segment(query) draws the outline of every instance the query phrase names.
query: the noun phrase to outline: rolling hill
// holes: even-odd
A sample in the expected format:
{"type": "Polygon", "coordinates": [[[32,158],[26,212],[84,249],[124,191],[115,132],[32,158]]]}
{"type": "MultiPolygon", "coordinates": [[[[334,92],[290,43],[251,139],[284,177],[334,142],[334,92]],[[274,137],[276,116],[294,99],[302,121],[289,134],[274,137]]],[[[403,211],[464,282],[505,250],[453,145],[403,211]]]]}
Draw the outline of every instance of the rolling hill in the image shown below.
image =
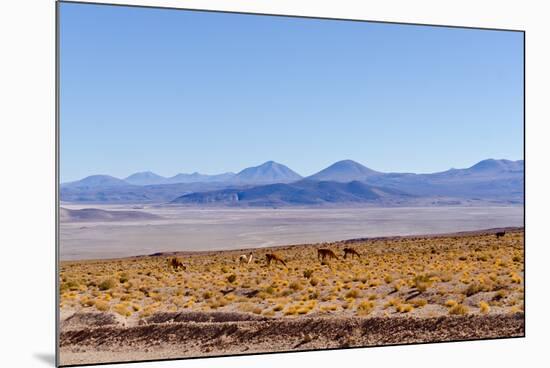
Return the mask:
{"type": "Polygon", "coordinates": [[[67,183],[64,183],[60,186],[67,188],[78,188],[83,189],[96,188],[119,187],[124,186],[128,186],[129,184],[123,180],[107,175],[91,175],[80,180],[67,183]]]}
{"type": "Polygon", "coordinates": [[[172,201],[173,204],[214,204],[256,206],[293,206],[360,203],[374,203],[387,204],[412,198],[412,196],[401,191],[373,186],[357,181],[342,183],[327,181],[303,180],[288,184],[273,184],[253,187],[245,189],[231,189],[187,194],[179,197],[172,201]]]}

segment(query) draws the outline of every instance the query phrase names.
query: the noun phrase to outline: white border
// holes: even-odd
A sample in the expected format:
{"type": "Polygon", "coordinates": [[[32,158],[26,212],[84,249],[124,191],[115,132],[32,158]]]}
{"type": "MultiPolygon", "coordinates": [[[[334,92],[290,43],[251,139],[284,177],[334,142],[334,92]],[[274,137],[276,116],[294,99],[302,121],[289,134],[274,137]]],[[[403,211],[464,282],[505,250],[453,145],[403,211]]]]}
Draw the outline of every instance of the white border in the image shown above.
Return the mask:
{"type": "MultiPolygon", "coordinates": [[[[526,365],[532,360],[548,361],[545,351],[549,325],[548,314],[550,306],[548,284],[550,255],[545,226],[548,222],[548,144],[549,64],[548,29],[544,1],[390,0],[375,3],[366,1],[246,0],[128,1],[121,2],[131,4],[374,20],[519,29],[526,30],[527,64],[527,125],[526,129],[527,215],[527,338],[520,339],[375,348],[305,353],[282,354],[134,364],[130,367],[202,367],[305,366],[332,367],[344,364],[349,366],[366,365],[419,367],[462,367],[466,366],[511,367],[526,365]]],[[[3,353],[0,357],[3,366],[51,366],[54,331],[54,141],[54,2],[50,0],[13,0],[0,3],[0,32],[3,52],[0,58],[1,122],[0,146],[2,195],[0,244],[2,248],[0,313],[3,353]]]]}

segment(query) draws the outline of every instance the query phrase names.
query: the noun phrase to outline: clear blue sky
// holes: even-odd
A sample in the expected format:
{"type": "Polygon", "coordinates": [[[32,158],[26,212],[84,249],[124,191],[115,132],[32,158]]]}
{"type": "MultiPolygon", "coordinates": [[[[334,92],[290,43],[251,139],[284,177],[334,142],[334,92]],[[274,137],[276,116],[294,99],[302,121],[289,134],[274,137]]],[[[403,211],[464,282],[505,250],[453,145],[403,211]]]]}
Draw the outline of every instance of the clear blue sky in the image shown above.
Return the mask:
{"type": "Polygon", "coordinates": [[[61,146],[61,182],[75,180],[91,174],[109,174],[122,178],[134,172],[149,170],[168,177],[180,172],[216,173],[237,170],[271,160],[285,164],[302,175],[309,175],[338,160],[353,159],[375,170],[405,172],[432,172],[469,166],[485,158],[523,159],[523,34],[514,32],[476,30],[199,12],[74,4],[61,4],[61,97],[60,124],[61,146]]]}

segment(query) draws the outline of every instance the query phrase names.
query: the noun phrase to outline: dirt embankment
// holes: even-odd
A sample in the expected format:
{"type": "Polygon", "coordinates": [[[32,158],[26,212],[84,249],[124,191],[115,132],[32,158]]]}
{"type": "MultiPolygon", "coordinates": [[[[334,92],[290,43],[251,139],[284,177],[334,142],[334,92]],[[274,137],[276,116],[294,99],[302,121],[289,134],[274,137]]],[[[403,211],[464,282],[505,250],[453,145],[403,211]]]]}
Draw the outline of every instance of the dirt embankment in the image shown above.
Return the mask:
{"type": "MultiPolygon", "coordinates": [[[[227,313],[162,313],[151,317],[132,327],[121,327],[111,320],[107,326],[65,330],[61,335],[61,348],[65,364],[72,364],[140,359],[179,358],[199,356],[210,356],[267,352],[370,346],[509,337],[519,337],[524,335],[524,313],[501,315],[486,315],[448,316],[428,318],[394,317],[373,317],[369,318],[351,317],[307,317],[274,319],[227,313]]],[[[94,317],[83,317],[81,321],[94,322],[94,317]]]]}

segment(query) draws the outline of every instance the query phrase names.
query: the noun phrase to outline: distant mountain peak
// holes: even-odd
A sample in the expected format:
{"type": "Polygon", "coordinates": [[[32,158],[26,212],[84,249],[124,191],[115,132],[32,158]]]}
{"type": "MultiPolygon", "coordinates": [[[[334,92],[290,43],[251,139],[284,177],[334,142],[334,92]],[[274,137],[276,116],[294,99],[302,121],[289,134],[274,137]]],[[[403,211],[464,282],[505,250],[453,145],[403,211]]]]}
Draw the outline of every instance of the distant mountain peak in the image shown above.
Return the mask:
{"type": "Polygon", "coordinates": [[[335,163],[313,175],[309,176],[307,179],[321,181],[319,180],[341,182],[360,181],[364,181],[369,177],[382,174],[381,173],[366,167],[358,162],[348,159],[335,162],[335,163]]]}
{"type": "Polygon", "coordinates": [[[350,159],[344,159],[346,160],[341,160],[334,163],[333,165],[342,164],[349,164],[362,166],[364,166],[355,161],[350,159]]]}
{"type": "Polygon", "coordinates": [[[503,171],[512,171],[519,170],[523,169],[524,160],[513,161],[505,159],[495,159],[489,158],[491,159],[486,159],[479,162],[467,169],[469,170],[476,171],[496,171],[494,170],[503,171]]]}
{"type": "Polygon", "coordinates": [[[234,173],[230,172],[219,174],[210,175],[206,174],[202,174],[196,171],[190,174],[186,173],[180,173],[170,178],[167,178],[167,183],[173,184],[176,183],[197,183],[202,182],[206,183],[219,182],[225,182],[231,180],[235,175],[234,173]]]}
{"type": "Polygon", "coordinates": [[[145,171],[141,172],[138,172],[130,175],[123,180],[129,183],[135,185],[143,185],[162,184],[166,182],[166,178],[159,175],[151,171],[145,171]]]}
{"type": "Polygon", "coordinates": [[[118,186],[124,186],[129,184],[123,180],[117,178],[109,175],[100,175],[91,175],[84,178],[80,180],[67,183],[63,184],[64,187],[83,188],[113,187],[118,186]]]}
{"type": "Polygon", "coordinates": [[[143,171],[141,172],[137,172],[128,176],[127,178],[133,177],[135,176],[139,176],[156,177],[161,177],[161,176],[151,171],[143,171]]]}
{"type": "Polygon", "coordinates": [[[257,166],[247,168],[242,170],[235,176],[234,181],[242,183],[286,183],[300,180],[302,177],[298,174],[286,166],[271,160],[263,163],[257,166]]]}

